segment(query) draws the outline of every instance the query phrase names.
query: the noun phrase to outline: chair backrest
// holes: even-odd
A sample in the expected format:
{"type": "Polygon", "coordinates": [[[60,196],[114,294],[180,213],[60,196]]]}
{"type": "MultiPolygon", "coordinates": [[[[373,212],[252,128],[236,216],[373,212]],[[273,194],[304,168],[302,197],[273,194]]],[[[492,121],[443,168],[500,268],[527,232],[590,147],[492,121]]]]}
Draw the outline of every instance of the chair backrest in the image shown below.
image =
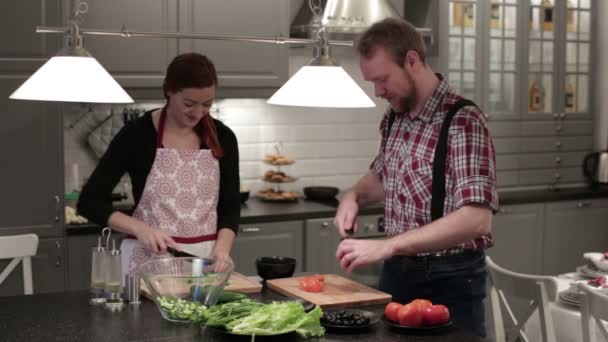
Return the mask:
{"type": "Polygon", "coordinates": [[[0,273],[0,285],[16,267],[22,261],[23,269],[24,294],[33,294],[31,259],[32,256],[36,255],[38,247],[38,236],[34,234],[23,234],[25,235],[4,236],[0,237],[0,259],[12,259],[8,265],[0,273]]]}
{"type": "Polygon", "coordinates": [[[602,334],[605,341],[608,341],[608,332],[601,320],[608,321],[608,294],[601,292],[587,284],[582,284],[580,287],[583,293],[581,304],[581,317],[583,342],[592,342],[596,341],[595,330],[596,332],[595,325],[602,334]]]}
{"type": "Polygon", "coordinates": [[[529,341],[522,328],[538,307],[543,342],[556,342],[553,320],[548,305],[550,301],[556,302],[557,290],[557,283],[553,277],[547,276],[518,273],[503,268],[495,264],[490,257],[486,257],[486,263],[488,267],[490,279],[490,296],[496,342],[506,342],[507,335],[505,329],[501,306],[505,309],[514,327],[513,338],[529,341]],[[525,299],[528,304],[519,321],[515,316],[506,298],[512,298],[525,299]]]}

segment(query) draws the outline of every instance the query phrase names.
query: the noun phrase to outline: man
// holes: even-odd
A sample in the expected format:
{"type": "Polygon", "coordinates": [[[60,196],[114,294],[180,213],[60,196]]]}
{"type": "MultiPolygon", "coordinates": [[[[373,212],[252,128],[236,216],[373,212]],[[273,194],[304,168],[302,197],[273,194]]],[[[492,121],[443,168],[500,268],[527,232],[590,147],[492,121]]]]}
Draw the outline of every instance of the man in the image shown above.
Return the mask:
{"type": "Polygon", "coordinates": [[[368,240],[346,239],[338,245],[336,256],[344,270],[349,272],[362,265],[385,262],[378,288],[393,295],[395,301],[406,303],[416,298],[425,298],[448,307],[455,325],[479,336],[485,336],[484,307],[486,271],[484,249],[492,245],[491,230],[492,215],[498,208],[495,169],[495,152],[483,113],[471,102],[462,102],[462,97],[453,92],[441,75],[435,73],[425,61],[423,40],[412,25],[402,19],[390,18],[374,24],[362,36],[357,46],[362,74],[367,81],[373,82],[376,96],[386,99],[390,106],[380,125],[382,136],[380,149],[367,174],[342,198],[334,222],[342,236],[346,236],[345,230],[357,229],[356,216],[360,207],[384,200],[387,240],[368,240]]]}

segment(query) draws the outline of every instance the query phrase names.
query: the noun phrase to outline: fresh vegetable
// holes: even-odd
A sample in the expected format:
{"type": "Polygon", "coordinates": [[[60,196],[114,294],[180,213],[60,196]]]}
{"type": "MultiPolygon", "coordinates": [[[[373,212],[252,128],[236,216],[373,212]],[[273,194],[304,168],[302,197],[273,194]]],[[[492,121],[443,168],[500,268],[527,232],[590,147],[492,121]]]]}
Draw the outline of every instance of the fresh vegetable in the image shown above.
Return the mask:
{"type": "Polygon", "coordinates": [[[249,315],[254,310],[264,306],[264,304],[250,299],[244,299],[239,301],[231,302],[219,305],[213,306],[204,313],[203,321],[204,325],[214,327],[223,327],[227,324],[235,320],[249,315]]]}
{"type": "Polygon", "coordinates": [[[223,291],[217,303],[219,304],[237,301],[242,300],[248,298],[245,294],[237,292],[227,291],[223,291]]]}
{"type": "Polygon", "coordinates": [[[195,322],[202,321],[204,313],[208,308],[199,302],[187,301],[177,297],[161,296],[158,299],[161,308],[170,318],[178,320],[186,320],[195,322]]]}
{"type": "Polygon", "coordinates": [[[324,277],[321,275],[313,275],[309,276],[304,276],[299,279],[299,284],[301,289],[308,292],[322,292],[324,287],[324,277]]]}
{"type": "Polygon", "coordinates": [[[394,322],[398,322],[398,312],[399,310],[402,306],[402,304],[395,302],[391,302],[385,306],[385,314],[386,316],[389,320],[394,322]]]}
{"type": "Polygon", "coordinates": [[[422,326],[422,315],[417,305],[413,303],[409,303],[404,305],[399,309],[398,314],[398,321],[400,325],[412,327],[418,327],[422,326]]]}
{"type": "Polygon", "coordinates": [[[426,308],[422,311],[423,325],[428,326],[433,326],[446,324],[449,320],[450,315],[447,307],[443,305],[433,305],[426,308]]]}
{"type": "Polygon", "coordinates": [[[320,324],[320,319],[322,315],[322,311],[318,305],[308,313],[305,312],[301,302],[290,301],[288,302],[275,302],[268,304],[256,309],[248,315],[232,321],[225,326],[225,328],[235,334],[250,335],[276,335],[295,331],[303,337],[320,336],[324,335],[324,329],[320,324]]]}

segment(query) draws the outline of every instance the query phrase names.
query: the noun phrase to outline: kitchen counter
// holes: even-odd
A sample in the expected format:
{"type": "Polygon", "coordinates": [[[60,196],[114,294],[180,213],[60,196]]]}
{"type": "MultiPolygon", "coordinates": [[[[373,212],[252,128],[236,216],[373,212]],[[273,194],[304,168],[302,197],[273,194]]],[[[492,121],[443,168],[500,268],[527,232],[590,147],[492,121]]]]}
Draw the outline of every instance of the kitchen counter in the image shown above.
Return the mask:
{"type": "MultiPolygon", "coordinates": [[[[281,203],[265,202],[256,198],[252,198],[241,206],[241,224],[298,220],[333,217],[336,211],[337,201],[320,203],[303,199],[292,203],[281,203]]],[[[499,205],[508,205],[562,201],[598,198],[608,198],[608,186],[598,186],[594,187],[585,187],[557,190],[559,191],[539,190],[515,191],[499,191],[499,205]]],[[[66,234],[71,235],[99,233],[100,227],[93,223],[77,225],[66,225],[66,234]]],[[[375,206],[370,208],[361,209],[360,215],[383,215],[383,206],[375,206]]],[[[121,206],[116,209],[129,213],[132,207],[128,206],[121,206]]]]}
{"type": "MultiPolygon", "coordinates": [[[[250,337],[230,335],[220,331],[209,329],[199,330],[196,326],[169,322],[162,318],[154,303],[142,298],[142,303],[138,305],[128,305],[123,312],[110,312],[102,308],[90,306],[88,302],[88,292],[65,292],[67,293],[43,294],[28,296],[0,297],[0,329],[3,341],[9,342],[86,341],[90,342],[107,341],[117,342],[130,341],[251,341],[250,337]]],[[[256,340],[295,341],[332,341],[336,342],[353,340],[360,341],[419,341],[440,342],[463,341],[472,342],[484,340],[464,333],[456,328],[450,328],[432,335],[406,335],[387,326],[381,321],[372,327],[357,333],[343,333],[327,331],[325,336],[321,338],[302,339],[296,333],[273,337],[256,337],[256,340]]],[[[251,296],[265,302],[285,298],[272,290],[265,290],[260,294],[251,296]]],[[[384,305],[365,308],[381,315],[384,305]]]]}

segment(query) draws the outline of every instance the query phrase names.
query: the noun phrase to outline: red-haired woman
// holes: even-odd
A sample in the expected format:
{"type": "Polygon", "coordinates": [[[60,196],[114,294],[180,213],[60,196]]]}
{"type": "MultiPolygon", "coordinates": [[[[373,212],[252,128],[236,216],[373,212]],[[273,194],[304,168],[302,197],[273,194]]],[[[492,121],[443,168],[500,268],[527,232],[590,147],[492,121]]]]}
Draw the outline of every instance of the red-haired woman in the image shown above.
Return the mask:
{"type": "Polygon", "coordinates": [[[211,117],[209,112],[215,98],[217,83],[217,76],[213,63],[205,56],[195,53],[187,53],[176,56],[168,67],[163,86],[166,103],[163,108],[146,112],[143,116],[128,124],[116,135],[82,191],[78,205],[78,213],[102,226],[108,226],[127,234],[121,246],[124,272],[133,272],[145,261],[165,254],[169,246],[202,256],[209,256],[217,260],[221,269],[232,263],[230,254],[240,219],[238,155],[238,145],[234,133],[221,122],[211,117]],[[136,207],[131,216],[113,209],[110,194],[125,173],[129,173],[136,207]]]}

